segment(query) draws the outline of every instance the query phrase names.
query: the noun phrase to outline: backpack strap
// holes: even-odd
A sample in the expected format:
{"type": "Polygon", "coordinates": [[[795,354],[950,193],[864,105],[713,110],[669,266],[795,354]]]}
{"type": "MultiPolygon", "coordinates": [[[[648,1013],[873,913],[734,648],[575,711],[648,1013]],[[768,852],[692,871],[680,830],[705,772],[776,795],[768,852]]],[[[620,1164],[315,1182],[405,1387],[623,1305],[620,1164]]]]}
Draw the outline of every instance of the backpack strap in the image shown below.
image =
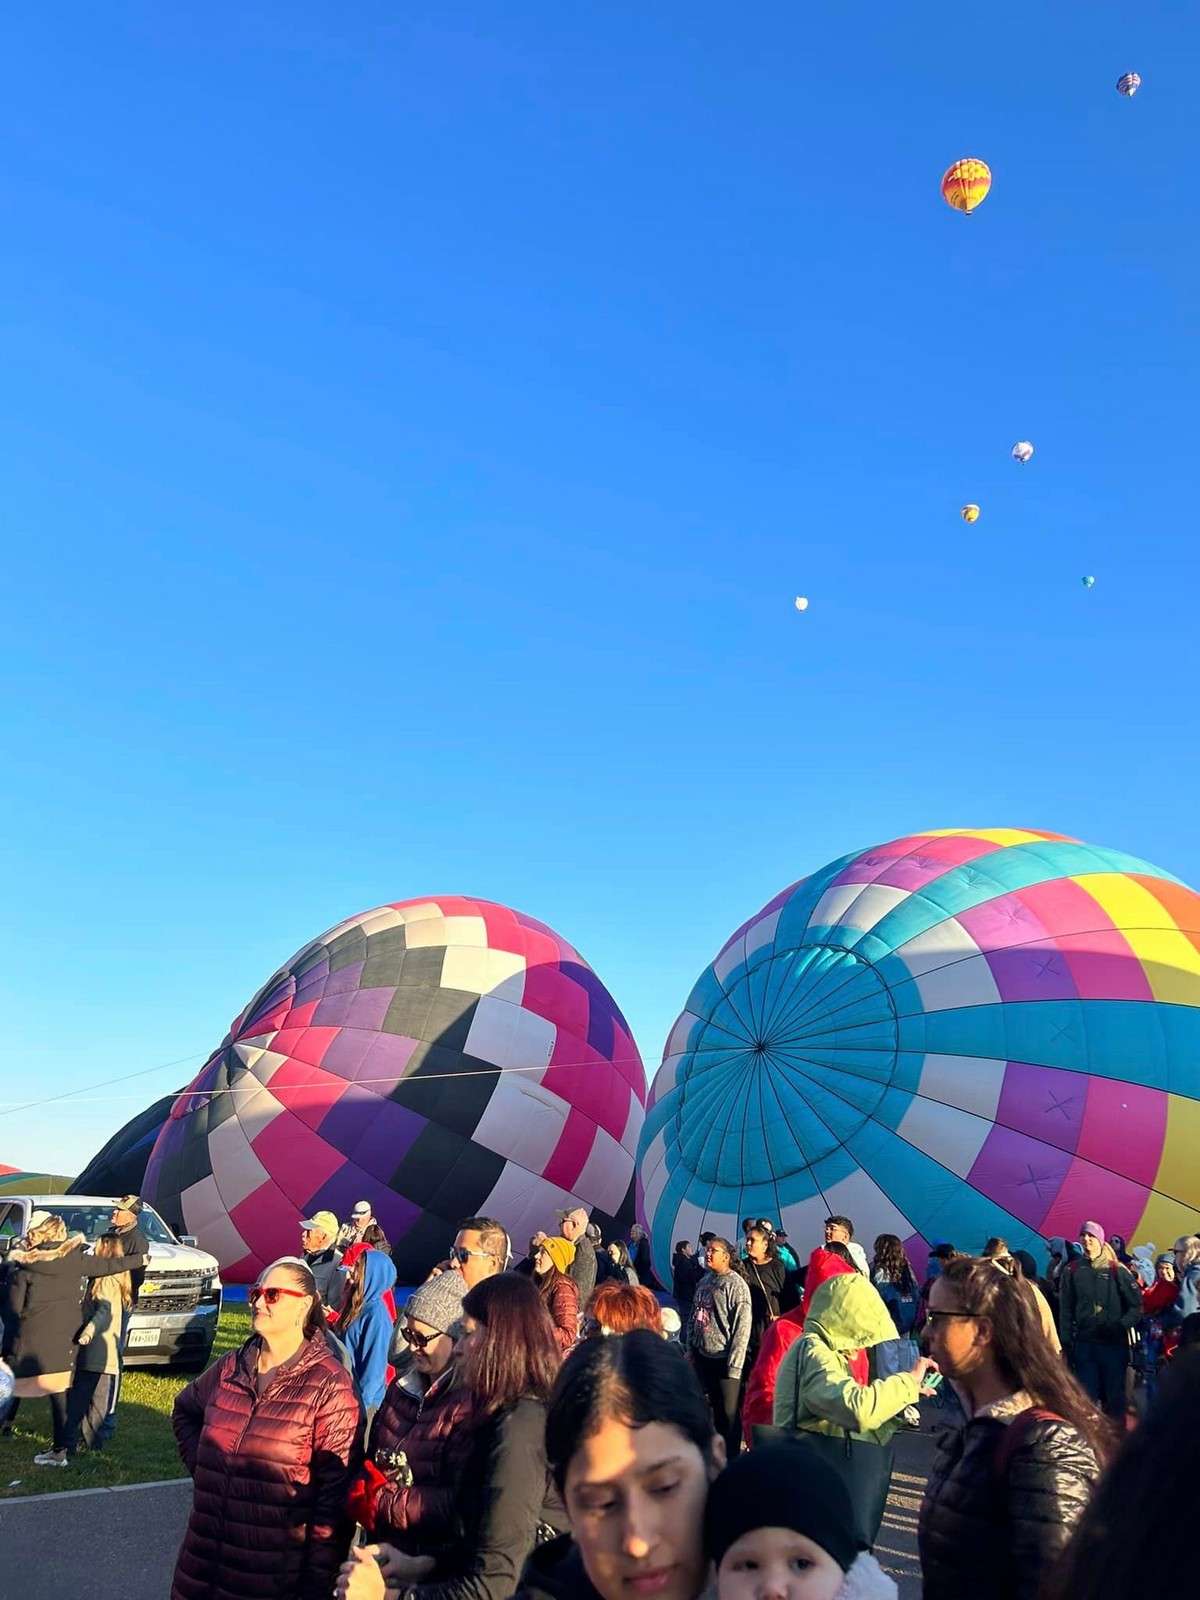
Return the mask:
{"type": "Polygon", "coordinates": [[[1032,1428],[1042,1422],[1067,1422],[1065,1418],[1049,1409],[1038,1406],[1032,1406],[1022,1412],[1010,1423],[1006,1425],[993,1455],[992,1470],[997,1481],[1002,1483],[1007,1477],[1013,1456],[1025,1441],[1032,1428]]]}

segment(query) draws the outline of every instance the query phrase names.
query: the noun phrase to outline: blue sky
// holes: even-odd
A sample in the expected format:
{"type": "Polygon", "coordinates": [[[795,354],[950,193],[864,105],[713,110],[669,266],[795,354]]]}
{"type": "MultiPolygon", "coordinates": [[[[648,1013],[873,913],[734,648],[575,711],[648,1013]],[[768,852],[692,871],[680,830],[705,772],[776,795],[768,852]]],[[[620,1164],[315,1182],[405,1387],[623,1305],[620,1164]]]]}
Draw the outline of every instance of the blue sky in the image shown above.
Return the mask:
{"type": "Polygon", "coordinates": [[[1020,824],[1124,848],[1197,882],[1193,436],[1198,377],[1195,72],[1200,16],[1175,4],[818,7],[476,0],[83,5],[8,15],[0,109],[0,460],[4,546],[4,1054],[0,1162],[74,1170],[116,1126],[189,1073],[178,1064],[105,1090],[90,1085],[208,1051],[272,967],[322,928],[370,904],[443,890],[499,899],[550,922],[588,956],[628,1014],[650,1070],[694,979],[732,929],[784,884],[844,852],[926,826],[1020,824]],[[942,205],[940,173],[963,154],[992,164],[993,195],[971,220],[942,205]],[[18,1112],[20,1102],[78,1090],[77,1100],[18,1112]],[[1131,68],[1145,81],[1130,103],[1113,86],[1131,68]],[[1038,449],[1024,470],[1007,453],[1019,437],[1038,449]]]}

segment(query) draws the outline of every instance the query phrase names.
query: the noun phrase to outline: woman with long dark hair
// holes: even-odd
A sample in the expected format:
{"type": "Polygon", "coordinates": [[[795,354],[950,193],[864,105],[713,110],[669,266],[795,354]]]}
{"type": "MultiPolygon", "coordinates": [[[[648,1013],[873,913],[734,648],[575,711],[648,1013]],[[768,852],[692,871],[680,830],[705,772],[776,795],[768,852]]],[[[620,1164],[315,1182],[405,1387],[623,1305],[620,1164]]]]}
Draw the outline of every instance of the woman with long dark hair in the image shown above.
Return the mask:
{"type": "Polygon", "coordinates": [[[709,1574],[703,1536],[703,1515],[709,1484],[725,1464],[724,1442],[714,1432],[706,1399],[680,1350],[646,1329],[622,1336],[587,1341],[567,1358],[555,1386],[546,1421],[546,1453],[570,1520],[571,1533],[542,1546],[529,1559],[516,1600],[634,1600],[641,1595],[655,1600],[698,1600],[709,1574]]]}
{"type": "Polygon", "coordinates": [[[171,1600],[209,1600],[217,1594],[246,1600],[326,1600],[353,1531],[343,1508],[361,1454],[362,1412],[351,1378],[324,1335],[325,1317],[312,1271],[299,1259],[283,1258],[266,1269],[248,1295],[254,1331],[245,1344],[222,1357],[177,1396],[172,1421],[181,1459],[194,1481],[192,1507],[172,1583],[171,1600]]]}
{"type": "Polygon", "coordinates": [[[640,1286],[640,1278],[634,1267],[630,1251],[624,1241],[618,1239],[611,1242],[607,1247],[607,1252],[616,1269],[620,1281],[627,1285],[635,1287],[640,1286]]]}
{"type": "Polygon", "coordinates": [[[562,1361],[546,1307],[531,1281],[512,1272],[484,1279],[463,1297],[455,1356],[459,1381],[471,1393],[472,1411],[456,1425],[466,1433],[470,1445],[452,1496],[458,1520],[453,1565],[443,1578],[433,1582],[435,1560],[427,1555],[408,1556],[388,1543],[360,1546],[342,1569],[335,1593],[350,1600],[382,1600],[386,1588],[403,1592],[406,1600],[506,1600],[513,1592],[525,1558],[539,1541],[565,1527],[565,1516],[548,1472],[545,1443],[546,1404],[562,1361]]]}
{"type": "Polygon", "coordinates": [[[1012,1596],[1035,1596],[1082,1514],[1111,1443],[1110,1427],[1043,1336],[1034,1308],[1016,1281],[988,1259],[963,1257],[948,1262],[931,1287],[927,1325],[932,1356],[961,1399],[968,1420],[962,1428],[945,1434],[928,1481],[920,1515],[919,1538],[925,1600],[1012,1600],[1012,1596]]]}
{"type": "Polygon", "coordinates": [[[746,1363],[747,1372],[753,1367],[764,1333],[780,1316],[782,1298],[787,1282],[787,1275],[771,1230],[761,1222],[755,1222],[746,1235],[745,1274],[751,1297],[751,1331],[746,1363]]]}
{"type": "Polygon", "coordinates": [[[391,1258],[380,1251],[369,1248],[357,1255],[351,1267],[337,1325],[337,1331],[347,1350],[369,1427],[383,1400],[391,1375],[388,1357],[393,1331],[394,1318],[390,1313],[385,1299],[396,1283],[396,1270],[391,1258]]]}

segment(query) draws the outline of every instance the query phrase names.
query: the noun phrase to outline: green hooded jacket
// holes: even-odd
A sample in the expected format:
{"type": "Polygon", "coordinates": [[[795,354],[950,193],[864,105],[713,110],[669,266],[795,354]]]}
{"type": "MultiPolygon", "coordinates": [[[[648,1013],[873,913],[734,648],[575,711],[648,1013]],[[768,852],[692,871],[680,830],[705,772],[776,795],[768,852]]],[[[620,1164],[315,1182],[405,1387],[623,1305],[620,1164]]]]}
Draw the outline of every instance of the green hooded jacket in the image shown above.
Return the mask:
{"type": "Polygon", "coordinates": [[[773,1421],[776,1426],[830,1434],[848,1430],[853,1437],[884,1445],[895,1431],[902,1411],[919,1400],[919,1383],[908,1371],[861,1386],[853,1376],[846,1354],[895,1339],[896,1327],[878,1291],[860,1273],[840,1274],[826,1281],[815,1292],[801,1338],[793,1342],[780,1365],[773,1403],[773,1421]]]}

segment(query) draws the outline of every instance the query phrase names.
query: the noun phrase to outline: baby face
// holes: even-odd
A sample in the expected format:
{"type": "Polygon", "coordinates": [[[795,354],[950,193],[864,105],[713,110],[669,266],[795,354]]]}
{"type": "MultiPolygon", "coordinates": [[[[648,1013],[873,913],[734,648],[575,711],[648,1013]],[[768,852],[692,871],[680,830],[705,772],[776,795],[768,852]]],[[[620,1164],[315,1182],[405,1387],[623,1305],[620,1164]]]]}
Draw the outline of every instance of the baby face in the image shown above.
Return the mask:
{"type": "Polygon", "coordinates": [[[745,1534],[730,1546],[721,1562],[717,1576],[719,1600],[834,1600],[845,1575],[837,1561],[812,1540],[790,1529],[767,1527],[745,1534]]]}

